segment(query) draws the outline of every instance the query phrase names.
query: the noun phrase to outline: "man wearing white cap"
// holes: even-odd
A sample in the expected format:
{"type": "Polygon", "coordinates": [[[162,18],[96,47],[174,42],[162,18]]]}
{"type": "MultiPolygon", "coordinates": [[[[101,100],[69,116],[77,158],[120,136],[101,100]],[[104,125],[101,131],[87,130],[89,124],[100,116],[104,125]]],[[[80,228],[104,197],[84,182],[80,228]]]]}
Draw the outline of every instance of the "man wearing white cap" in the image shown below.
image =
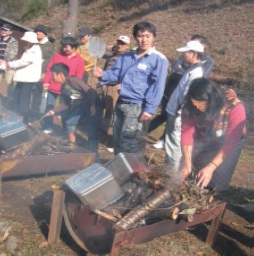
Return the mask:
{"type": "MultiPolygon", "coordinates": [[[[112,136],[113,130],[112,132],[113,118],[113,112],[119,95],[118,92],[120,90],[121,84],[110,84],[103,86],[104,94],[104,116],[102,120],[102,129],[107,133],[112,136]]],[[[116,43],[113,47],[112,52],[113,50],[113,54],[107,59],[105,63],[104,70],[109,70],[115,62],[121,55],[129,50],[130,44],[130,39],[129,37],[125,35],[121,35],[116,39],[116,43]]],[[[113,147],[112,149],[113,142],[109,141],[107,141],[108,146],[110,146],[106,149],[111,152],[113,152],[113,147]]]]}
{"type": "Polygon", "coordinates": [[[204,71],[200,60],[203,53],[204,53],[204,49],[203,45],[199,42],[193,40],[188,42],[184,47],[177,49],[178,52],[182,52],[184,61],[190,65],[190,66],[181,79],[179,83],[170,98],[166,108],[167,115],[166,132],[165,141],[165,145],[167,161],[170,165],[170,169],[178,171],[181,157],[181,111],[184,100],[192,81],[197,78],[204,76],[204,71]]]}
{"type": "Polygon", "coordinates": [[[29,122],[30,108],[30,101],[32,89],[36,82],[40,80],[41,76],[42,54],[40,47],[38,44],[37,36],[35,32],[24,32],[24,36],[20,39],[27,42],[27,46],[24,51],[20,59],[13,61],[9,62],[5,62],[6,68],[11,68],[16,70],[14,75],[13,80],[17,82],[14,93],[14,110],[19,114],[23,116],[23,122],[27,123],[29,122]]]}

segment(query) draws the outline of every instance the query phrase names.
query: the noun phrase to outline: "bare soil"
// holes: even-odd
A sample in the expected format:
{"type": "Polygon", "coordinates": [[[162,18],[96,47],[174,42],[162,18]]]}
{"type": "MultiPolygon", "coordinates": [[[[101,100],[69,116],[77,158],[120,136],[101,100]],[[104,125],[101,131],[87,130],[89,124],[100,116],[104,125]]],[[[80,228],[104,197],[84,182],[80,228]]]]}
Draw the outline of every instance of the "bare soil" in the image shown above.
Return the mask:
{"type": "MultiPolygon", "coordinates": [[[[221,1],[189,1],[161,10],[148,8],[145,4],[127,11],[114,11],[104,0],[91,1],[80,7],[79,26],[88,26],[94,28],[105,27],[99,34],[109,46],[113,45],[115,38],[121,34],[131,35],[131,27],[140,20],[147,20],[153,22],[158,28],[156,46],[172,61],[177,57],[176,48],[183,45],[194,34],[198,33],[207,36],[210,43],[208,51],[215,61],[214,71],[212,77],[221,83],[225,83],[236,89],[245,104],[248,118],[247,127],[249,131],[243,151],[228,191],[220,195],[220,199],[228,202],[227,208],[219,234],[213,247],[208,246],[205,241],[209,224],[205,223],[197,226],[195,230],[187,230],[167,235],[144,244],[136,245],[131,244],[121,250],[120,255],[152,256],[191,255],[213,256],[217,255],[236,256],[254,255],[253,248],[253,209],[246,209],[246,205],[253,204],[254,196],[254,169],[253,146],[254,139],[253,116],[253,95],[253,36],[254,20],[253,16],[254,4],[247,1],[237,5],[225,4],[221,1]]],[[[63,224],[61,234],[61,239],[58,243],[47,245],[47,240],[52,200],[54,189],[63,185],[65,180],[74,173],[53,176],[33,177],[3,181],[0,202],[0,256],[32,256],[36,255],[57,256],[92,255],[85,252],[77,246],[63,224]],[[1,241],[10,226],[9,235],[18,238],[17,242],[10,242],[7,250],[7,240],[1,241]]],[[[50,9],[47,17],[39,17],[24,25],[32,27],[39,23],[47,23],[58,42],[61,37],[62,24],[68,10],[64,5],[50,9]]],[[[150,161],[152,165],[162,166],[165,153],[164,150],[156,150],[148,146],[146,156],[150,161]]],[[[99,150],[100,157],[98,161],[102,164],[114,156],[107,152],[102,138],[99,150]]],[[[162,126],[148,136],[148,144],[154,143],[161,133],[162,126]]],[[[5,95],[3,87],[0,94],[5,95]]]]}

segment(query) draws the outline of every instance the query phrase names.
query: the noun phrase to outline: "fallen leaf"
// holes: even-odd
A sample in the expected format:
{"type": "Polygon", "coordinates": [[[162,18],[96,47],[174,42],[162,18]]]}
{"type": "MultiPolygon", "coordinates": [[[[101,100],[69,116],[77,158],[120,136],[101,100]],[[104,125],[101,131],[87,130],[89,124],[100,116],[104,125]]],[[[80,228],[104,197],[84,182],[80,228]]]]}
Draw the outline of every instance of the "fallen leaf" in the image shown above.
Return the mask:
{"type": "Polygon", "coordinates": [[[54,184],[50,187],[53,189],[59,189],[61,187],[58,185],[54,184]]]}
{"type": "Polygon", "coordinates": [[[41,242],[39,245],[39,248],[44,248],[48,246],[48,242],[47,241],[43,241],[45,242],[41,242]]]}
{"type": "Polygon", "coordinates": [[[195,252],[196,255],[202,256],[206,255],[206,253],[202,251],[198,251],[200,252],[195,252]]]}

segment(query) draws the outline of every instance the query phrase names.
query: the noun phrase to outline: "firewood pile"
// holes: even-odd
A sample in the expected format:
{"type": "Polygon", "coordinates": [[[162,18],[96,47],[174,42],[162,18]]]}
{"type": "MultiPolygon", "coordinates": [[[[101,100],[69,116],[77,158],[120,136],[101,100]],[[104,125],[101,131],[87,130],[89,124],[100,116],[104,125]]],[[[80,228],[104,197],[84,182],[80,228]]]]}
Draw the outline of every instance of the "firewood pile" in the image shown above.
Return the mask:
{"type": "Polygon", "coordinates": [[[184,221],[192,222],[194,218],[194,214],[201,212],[212,207],[215,203],[214,196],[214,192],[197,187],[193,181],[187,181],[182,184],[179,179],[175,178],[176,174],[170,175],[166,175],[156,170],[155,170],[148,173],[143,171],[136,173],[126,182],[122,185],[122,189],[124,192],[124,197],[123,197],[115,203],[100,210],[96,210],[96,213],[114,222],[114,228],[119,231],[124,230],[129,230],[144,225],[151,224],[164,219],[170,219],[175,220],[179,218],[186,220],[184,221]]]}

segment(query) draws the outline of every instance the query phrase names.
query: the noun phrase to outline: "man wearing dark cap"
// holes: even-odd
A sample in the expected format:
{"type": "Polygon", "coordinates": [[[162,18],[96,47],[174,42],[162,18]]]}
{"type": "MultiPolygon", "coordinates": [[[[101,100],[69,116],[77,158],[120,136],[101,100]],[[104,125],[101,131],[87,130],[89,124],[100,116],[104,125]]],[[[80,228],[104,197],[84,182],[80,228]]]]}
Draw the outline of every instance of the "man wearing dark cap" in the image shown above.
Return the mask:
{"type": "MultiPolygon", "coordinates": [[[[117,92],[121,89],[121,85],[120,83],[118,84],[111,84],[105,85],[103,86],[104,94],[104,115],[102,121],[102,129],[105,133],[109,135],[108,138],[109,136],[107,143],[107,151],[112,152],[113,152],[113,147],[112,149],[113,141],[110,137],[113,133],[113,115],[115,106],[118,99],[119,93],[117,92]]],[[[112,55],[108,57],[105,63],[104,70],[109,70],[115,62],[121,55],[127,51],[129,51],[130,45],[130,39],[129,37],[125,35],[120,35],[115,41],[115,45],[112,47],[116,50],[114,50],[112,55]]]]}
{"type": "MultiPolygon", "coordinates": [[[[12,35],[12,26],[9,24],[3,24],[0,28],[0,60],[3,60],[7,62],[15,60],[17,58],[18,50],[18,41],[10,35],[12,35]]],[[[4,78],[7,88],[7,93],[8,99],[12,105],[14,87],[13,82],[13,76],[15,72],[15,70],[9,68],[9,69],[4,70],[0,70],[0,83],[2,82],[3,78],[4,78]]]]}
{"type": "MultiPolygon", "coordinates": [[[[41,76],[42,80],[46,72],[47,65],[48,65],[51,58],[53,57],[54,53],[54,47],[53,43],[49,40],[47,36],[48,34],[48,29],[45,25],[39,24],[35,27],[34,31],[37,35],[38,42],[42,52],[42,60],[43,58],[42,67],[42,78],[41,76]]],[[[33,112],[33,116],[35,119],[39,118],[40,114],[40,112],[44,113],[45,109],[41,109],[41,112],[40,110],[41,100],[43,92],[43,85],[41,79],[36,85],[33,92],[33,97],[32,106],[31,108],[33,112]]]]}
{"type": "Polygon", "coordinates": [[[89,73],[92,69],[94,66],[95,61],[93,57],[89,54],[88,50],[88,46],[89,40],[91,37],[91,33],[92,33],[90,29],[86,27],[84,27],[79,31],[79,35],[81,44],[79,46],[77,50],[77,54],[78,52],[84,60],[85,62],[85,70],[83,78],[83,81],[87,83],[89,78],[89,73]]]}

